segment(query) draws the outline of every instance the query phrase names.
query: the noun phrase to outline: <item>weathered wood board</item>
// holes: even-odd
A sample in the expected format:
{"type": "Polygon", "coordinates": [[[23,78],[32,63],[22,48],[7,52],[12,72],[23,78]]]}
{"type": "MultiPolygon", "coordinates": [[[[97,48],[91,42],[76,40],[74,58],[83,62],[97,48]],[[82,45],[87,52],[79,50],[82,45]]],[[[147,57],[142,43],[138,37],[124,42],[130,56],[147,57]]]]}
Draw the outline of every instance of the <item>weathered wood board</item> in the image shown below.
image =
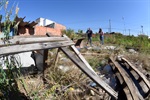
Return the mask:
{"type": "Polygon", "coordinates": [[[31,51],[37,50],[41,50],[54,48],[65,47],[63,46],[73,45],[74,43],[70,41],[61,41],[57,42],[52,42],[38,43],[26,44],[18,45],[14,45],[10,46],[0,47],[0,55],[4,55],[17,53],[31,51]]]}
{"type": "Polygon", "coordinates": [[[18,37],[17,38],[9,39],[8,41],[0,40],[0,47],[3,46],[11,45],[26,44],[37,43],[50,42],[54,42],[65,41],[68,39],[65,37],[25,37],[27,38],[23,37],[19,37],[21,38],[18,37]],[[10,44],[7,44],[8,43],[10,44]]]}
{"type": "MultiPolygon", "coordinates": [[[[111,65],[113,69],[114,70],[115,70],[115,74],[118,79],[119,83],[118,84],[120,83],[121,87],[120,86],[118,91],[119,91],[118,95],[118,99],[123,98],[121,97],[120,96],[121,93],[119,92],[123,92],[119,90],[123,89],[123,90],[126,95],[126,99],[129,100],[133,100],[132,96],[127,86],[124,82],[123,78],[122,77],[118,71],[116,71],[118,69],[113,65],[111,65]]],[[[124,98],[125,98],[125,97],[124,96],[124,98]]]]}
{"type": "Polygon", "coordinates": [[[121,59],[130,65],[130,68],[131,66],[133,70],[137,73],[138,73],[138,74],[143,80],[147,85],[150,90],[150,83],[146,78],[144,74],[142,73],[134,66],[126,59],[124,58],[121,59]]]}
{"type": "Polygon", "coordinates": [[[126,84],[128,87],[132,96],[133,100],[144,100],[144,99],[139,92],[135,86],[134,82],[132,80],[125,70],[120,66],[121,65],[117,63],[119,62],[117,62],[112,58],[114,57],[110,57],[111,61],[113,62],[117,69],[118,69],[119,73],[121,73],[122,78],[126,83],[126,84]]]}

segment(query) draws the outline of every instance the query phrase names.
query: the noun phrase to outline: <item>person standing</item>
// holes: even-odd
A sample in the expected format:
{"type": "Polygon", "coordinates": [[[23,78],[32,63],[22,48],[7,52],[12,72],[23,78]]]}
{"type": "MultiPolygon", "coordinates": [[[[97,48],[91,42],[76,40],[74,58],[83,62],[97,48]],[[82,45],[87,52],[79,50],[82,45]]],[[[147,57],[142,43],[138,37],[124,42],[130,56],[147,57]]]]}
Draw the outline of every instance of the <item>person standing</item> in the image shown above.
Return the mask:
{"type": "Polygon", "coordinates": [[[90,41],[90,46],[92,46],[92,36],[93,32],[89,27],[88,30],[86,32],[88,38],[87,45],[90,41]]]}
{"type": "Polygon", "coordinates": [[[102,44],[103,46],[104,42],[104,34],[101,28],[100,27],[98,34],[99,32],[100,38],[100,44],[102,44]]]}

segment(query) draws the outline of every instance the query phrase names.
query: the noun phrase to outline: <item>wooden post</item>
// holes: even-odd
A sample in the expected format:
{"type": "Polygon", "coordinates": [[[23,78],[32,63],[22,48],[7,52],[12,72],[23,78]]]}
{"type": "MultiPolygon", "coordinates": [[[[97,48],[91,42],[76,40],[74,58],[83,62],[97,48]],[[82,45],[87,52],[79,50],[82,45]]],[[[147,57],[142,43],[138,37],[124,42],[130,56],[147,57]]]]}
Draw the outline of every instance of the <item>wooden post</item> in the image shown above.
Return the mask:
{"type": "Polygon", "coordinates": [[[54,67],[55,69],[58,61],[59,53],[60,49],[58,47],[57,52],[54,63],[54,67]]]}
{"type": "Polygon", "coordinates": [[[48,54],[48,49],[46,49],[45,51],[44,49],[43,56],[43,73],[44,75],[44,70],[45,70],[47,66],[48,54]]]}
{"type": "MultiPolygon", "coordinates": [[[[97,75],[96,73],[85,59],[77,49],[74,45],[71,45],[71,47],[76,54],[82,61],[92,72],[93,70],[93,74],[94,73],[97,75]]],[[[71,40],[65,35],[62,35],[67,38],[69,39],[67,40],[71,40]]]]}
{"type": "Polygon", "coordinates": [[[96,73],[89,64],[81,54],[73,44],[71,47],[76,54],[83,62],[89,69],[93,71],[93,73],[95,73],[97,75],[96,73]]]}

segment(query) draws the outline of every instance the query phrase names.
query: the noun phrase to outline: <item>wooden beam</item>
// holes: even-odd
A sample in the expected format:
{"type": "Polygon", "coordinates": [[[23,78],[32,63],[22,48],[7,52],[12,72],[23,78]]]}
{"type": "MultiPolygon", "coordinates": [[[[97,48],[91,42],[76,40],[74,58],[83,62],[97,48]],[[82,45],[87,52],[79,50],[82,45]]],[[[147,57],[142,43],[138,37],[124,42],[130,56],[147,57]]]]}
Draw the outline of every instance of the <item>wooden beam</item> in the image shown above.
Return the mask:
{"type": "Polygon", "coordinates": [[[112,56],[110,58],[112,62],[113,62],[117,69],[118,69],[119,73],[121,73],[121,75],[123,79],[126,83],[129,89],[132,96],[133,100],[144,100],[144,99],[139,92],[135,86],[135,85],[132,81],[132,80],[127,73],[120,65],[119,63],[114,60],[112,56]]]}
{"type": "Polygon", "coordinates": [[[131,67],[129,68],[133,70],[130,71],[135,78],[138,83],[139,84],[136,84],[140,92],[143,96],[145,98],[149,95],[150,89],[150,84],[148,80],[146,79],[145,75],[138,70],[134,65],[129,62],[126,58],[122,57],[122,60],[129,66],[131,67]]]}
{"type": "MultiPolygon", "coordinates": [[[[97,74],[96,73],[85,59],[77,49],[74,45],[71,45],[71,47],[72,49],[81,60],[89,69],[93,71],[93,74],[94,72],[96,76],[97,74]]],[[[65,35],[62,36],[65,37],[69,40],[71,41],[70,38],[69,38],[65,35]]]]}
{"type": "MultiPolygon", "coordinates": [[[[117,77],[121,86],[121,88],[119,87],[120,90],[122,88],[127,98],[127,100],[133,100],[132,95],[131,95],[129,90],[126,84],[123,83],[125,83],[123,79],[118,71],[115,71],[115,74],[117,77]]],[[[118,69],[113,65],[111,63],[111,65],[113,69],[114,70],[118,69]]],[[[120,93],[121,92],[123,92],[119,90],[118,96],[120,93]]],[[[118,98],[120,100],[121,99],[119,95],[118,98]]],[[[125,98],[125,97],[124,96],[124,98],[125,98]]]]}
{"type": "Polygon", "coordinates": [[[83,62],[89,69],[93,71],[93,73],[95,73],[97,75],[96,73],[89,64],[81,54],[73,44],[71,47],[76,54],[83,62]]]}
{"type": "Polygon", "coordinates": [[[45,35],[20,35],[22,36],[18,35],[14,35],[16,36],[11,37],[12,39],[17,38],[31,38],[44,37],[48,37],[45,35]]]}
{"type": "Polygon", "coordinates": [[[17,53],[30,51],[39,50],[49,49],[62,47],[70,45],[71,45],[75,44],[71,41],[61,41],[59,42],[52,42],[38,43],[27,44],[17,45],[8,46],[4,47],[0,47],[0,55],[5,55],[17,53]]]}
{"type": "Polygon", "coordinates": [[[97,83],[97,85],[101,87],[103,89],[110,95],[116,99],[118,98],[118,93],[115,91],[107,84],[91,70],[81,61],[82,60],[78,58],[75,53],[71,52],[70,49],[69,49],[65,47],[63,47],[59,48],[63,51],[61,52],[64,52],[72,61],[73,62],[81,69],[84,73],[96,83],[97,83]]]}
{"type": "Polygon", "coordinates": [[[122,60],[126,62],[128,65],[129,63],[130,68],[131,66],[132,68],[143,80],[150,90],[150,83],[146,78],[144,74],[142,73],[134,66],[126,59],[122,57],[122,60]]]}
{"type": "Polygon", "coordinates": [[[55,69],[58,62],[59,53],[60,49],[58,47],[57,52],[54,63],[54,69],[55,69]]]}
{"type": "Polygon", "coordinates": [[[110,54],[96,53],[81,53],[82,55],[91,56],[107,56],[108,55],[109,57],[110,54]]]}
{"type": "Polygon", "coordinates": [[[27,38],[22,37],[18,38],[15,38],[8,40],[5,44],[3,40],[0,40],[0,47],[3,46],[7,46],[8,44],[7,43],[9,42],[9,45],[15,45],[22,44],[36,43],[48,42],[52,42],[56,41],[54,42],[59,41],[65,41],[68,39],[64,37],[29,37],[27,38]]]}

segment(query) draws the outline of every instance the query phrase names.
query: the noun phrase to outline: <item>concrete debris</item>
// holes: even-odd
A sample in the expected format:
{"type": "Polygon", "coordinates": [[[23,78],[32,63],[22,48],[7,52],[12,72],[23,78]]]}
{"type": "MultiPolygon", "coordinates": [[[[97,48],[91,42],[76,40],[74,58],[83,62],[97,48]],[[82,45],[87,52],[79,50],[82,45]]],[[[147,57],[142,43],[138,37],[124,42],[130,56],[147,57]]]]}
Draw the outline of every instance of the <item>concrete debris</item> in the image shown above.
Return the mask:
{"type": "MultiPolygon", "coordinates": [[[[13,55],[9,55],[8,58],[8,62],[14,61],[17,68],[22,67],[26,67],[35,66],[35,62],[33,58],[31,56],[32,52],[23,52],[25,53],[20,53],[13,55]]],[[[0,57],[0,65],[4,68],[2,69],[7,69],[6,66],[5,62],[7,58],[5,57],[0,57]]]]}
{"type": "Polygon", "coordinates": [[[116,46],[106,46],[102,48],[104,49],[111,50],[115,50],[116,48],[116,46]]]}
{"type": "Polygon", "coordinates": [[[121,61],[123,56],[124,55],[118,55],[116,58],[117,61],[121,61]]]}
{"type": "Polygon", "coordinates": [[[138,54],[136,53],[138,52],[133,49],[128,49],[128,52],[134,54],[138,54]]]}
{"type": "Polygon", "coordinates": [[[64,72],[66,72],[70,70],[70,67],[68,66],[64,66],[61,65],[57,67],[64,72]]]}

